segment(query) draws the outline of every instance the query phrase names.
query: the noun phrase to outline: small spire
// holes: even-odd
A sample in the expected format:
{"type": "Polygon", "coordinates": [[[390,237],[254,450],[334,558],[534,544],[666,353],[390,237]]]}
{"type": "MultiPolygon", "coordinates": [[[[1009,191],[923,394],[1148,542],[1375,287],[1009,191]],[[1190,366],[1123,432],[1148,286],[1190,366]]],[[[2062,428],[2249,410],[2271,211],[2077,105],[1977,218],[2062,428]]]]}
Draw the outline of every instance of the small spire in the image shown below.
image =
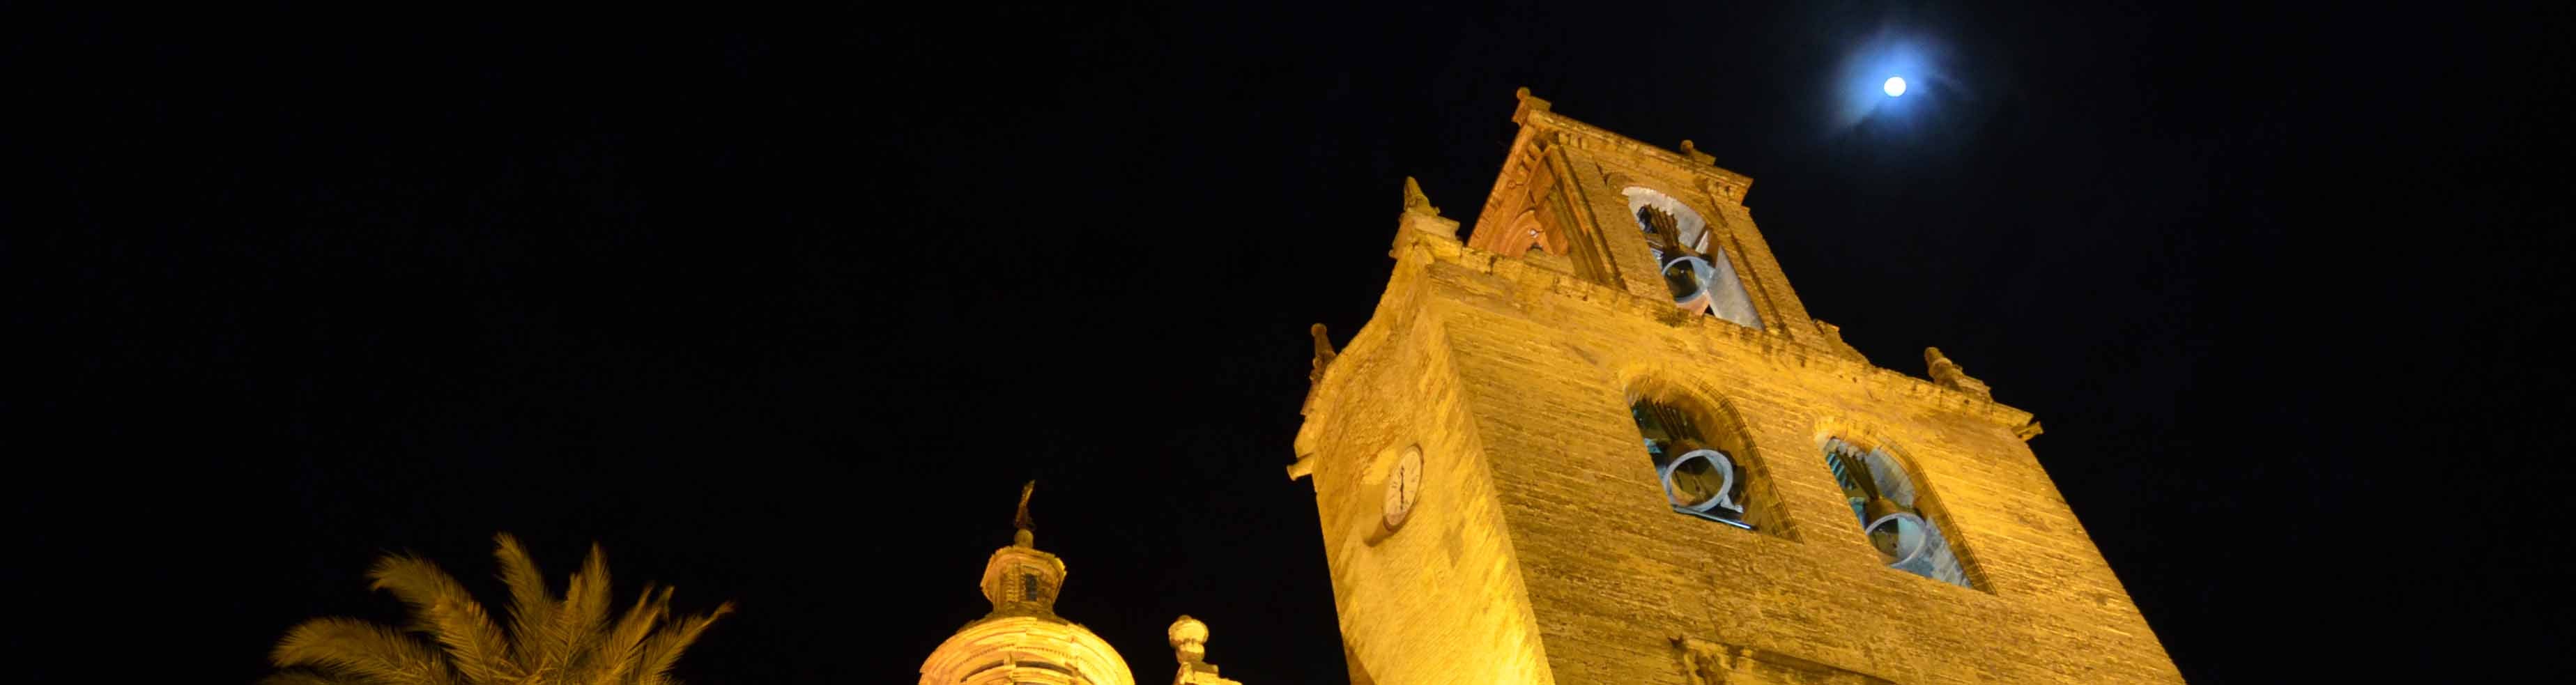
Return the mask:
{"type": "Polygon", "coordinates": [[[1407,176],[1404,181],[1404,209],[1409,212],[1419,213],[1434,216],[1439,216],[1439,209],[1431,205],[1430,201],[1420,188],[1415,177],[1407,176]]]}

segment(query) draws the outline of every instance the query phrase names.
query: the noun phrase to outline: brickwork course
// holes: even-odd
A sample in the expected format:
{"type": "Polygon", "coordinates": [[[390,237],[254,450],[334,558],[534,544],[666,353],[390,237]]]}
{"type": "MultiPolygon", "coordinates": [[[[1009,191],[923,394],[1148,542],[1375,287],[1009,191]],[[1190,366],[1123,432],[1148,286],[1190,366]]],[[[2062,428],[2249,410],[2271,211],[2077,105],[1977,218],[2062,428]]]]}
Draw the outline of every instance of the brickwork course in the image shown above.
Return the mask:
{"type": "Polygon", "coordinates": [[[1368,685],[1447,683],[2177,683],[2182,677],[2027,444],[2040,429],[2029,413],[1995,402],[1961,364],[1927,352],[1929,381],[1875,365],[1841,341],[1836,327],[1810,318],[1742,203],[1752,179],[1716,167],[1686,141],[1676,152],[1642,144],[1565,117],[1524,90],[1512,119],[1522,127],[1468,236],[1409,183],[1391,251],[1393,274],[1369,322],[1336,351],[1319,339],[1315,378],[1289,472],[1314,488],[1351,682],[1368,685]],[[1911,478],[1921,513],[1945,534],[1973,588],[1890,569],[1865,535],[1823,455],[1829,438],[1893,455],[1911,478]],[[1746,479],[1750,531],[1674,512],[1628,408],[1648,395],[1695,407],[1746,479]],[[1626,194],[1637,187],[1679,200],[1706,222],[1712,255],[1726,258],[1759,315],[1759,328],[1677,308],[1626,194]],[[1393,464],[1410,447],[1422,455],[1410,513],[1389,524],[1393,464]]]}

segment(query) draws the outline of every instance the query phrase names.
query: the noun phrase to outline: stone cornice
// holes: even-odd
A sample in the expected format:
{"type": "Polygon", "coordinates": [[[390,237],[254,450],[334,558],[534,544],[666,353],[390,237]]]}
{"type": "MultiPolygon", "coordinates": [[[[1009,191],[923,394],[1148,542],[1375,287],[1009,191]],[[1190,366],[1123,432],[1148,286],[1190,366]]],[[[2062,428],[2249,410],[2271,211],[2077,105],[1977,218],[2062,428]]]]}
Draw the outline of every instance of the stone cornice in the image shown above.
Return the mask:
{"type": "MultiPolygon", "coordinates": [[[[1911,395],[1938,399],[1942,404],[1983,417],[2011,431],[2031,424],[2031,413],[1995,401],[1789,339],[1777,333],[1747,328],[1710,316],[1686,316],[1677,324],[1690,330],[1686,335],[1752,350],[1775,362],[1822,369],[1854,381],[1879,383],[1911,395]]],[[[1638,296],[1511,258],[1465,246],[1453,236],[1442,236],[1430,231],[1399,231],[1396,255],[1400,261],[1418,254],[1434,263],[1448,265],[1512,282],[1520,292],[1542,291],[1548,296],[1619,310],[1622,314],[1671,322],[1670,315],[1677,311],[1669,302],[1638,296]]]]}
{"type": "MultiPolygon", "coordinates": [[[[1670,322],[1675,309],[1669,302],[1643,297],[1463,244],[1456,236],[1456,221],[1409,214],[1402,220],[1389,256],[1397,259],[1396,272],[1446,265],[1511,282],[1521,291],[1543,291],[1548,296],[1620,310],[1621,314],[1670,322]]],[[[1825,370],[1853,382],[1879,384],[1913,396],[1937,399],[1938,403],[1985,419],[2026,440],[2040,432],[2031,412],[1835,352],[1821,341],[1796,341],[1774,330],[1749,329],[1711,316],[1686,316],[1676,325],[1688,327],[1692,337],[1756,351],[1775,362],[1825,370]]],[[[1334,392],[1348,379],[1347,367],[1366,362],[1398,318],[1429,305],[1409,301],[1419,295],[1411,290],[1433,286],[1398,277],[1391,281],[1370,321],[1340,349],[1340,362],[1326,368],[1314,384],[1305,417],[1292,447],[1296,461],[1287,468],[1292,479],[1309,474],[1312,465],[1304,460],[1315,452],[1334,392]]]]}
{"type": "Polygon", "coordinates": [[[1109,644],[1083,626],[1058,619],[1023,616],[1008,616],[980,620],[960,630],[932,652],[920,670],[923,685],[1010,683],[1084,683],[1088,685],[1133,685],[1134,679],[1123,658],[1109,644]]]}
{"type": "Polygon", "coordinates": [[[1531,95],[1525,88],[1518,93],[1522,103],[1512,119],[1525,127],[1556,134],[1554,143],[1571,145],[1579,149],[1616,149],[1631,159],[1644,159],[1660,162],[1669,175],[1698,178],[1710,193],[1739,206],[1753,181],[1751,177],[1713,165],[1713,159],[1690,148],[1690,141],[1684,141],[1684,151],[1673,151],[1617,134],[1552,111],[1549,102],[1531,95]]]}

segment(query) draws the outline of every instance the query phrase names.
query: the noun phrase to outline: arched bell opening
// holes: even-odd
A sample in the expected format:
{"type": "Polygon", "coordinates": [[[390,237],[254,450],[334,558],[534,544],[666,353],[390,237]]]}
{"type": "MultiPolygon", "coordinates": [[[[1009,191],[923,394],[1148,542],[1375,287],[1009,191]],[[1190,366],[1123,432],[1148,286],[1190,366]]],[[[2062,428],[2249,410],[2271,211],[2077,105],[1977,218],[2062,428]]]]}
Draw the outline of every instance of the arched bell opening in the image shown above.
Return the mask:
{"type": "Polygon", "coordinates": [[[1751,454],[1750,442],[1739,420],[1721,404],[1669,384],[1640,379],[1627,396],[1632,422],[1663,499],[1674,513],[1780,537],[1789,537],[1772,509],[1775,500],[1751,454]]]}
{"type": "Polygon", "coordinates": [[[1688,205],[1663,193],[1645,187],[1624,188],[1630,212],[1634,215],[1676,306],[1693,313],[1704,313],[1755,329],[1763,328],[1759,314],[1727,254],[1718,244],[1707,221],[1688,205]]]}
{"type": "Polygon", "coordinates": [[[1909,471],[1884,447],[1864,447],[1837,437],[1828,437],[1824,445],[1825,460],[1866,538],[1888,567],[1963,587],[1978,588],[1957,549],[1942,531],[1939,509],[1921,493],[1909,471]]]}

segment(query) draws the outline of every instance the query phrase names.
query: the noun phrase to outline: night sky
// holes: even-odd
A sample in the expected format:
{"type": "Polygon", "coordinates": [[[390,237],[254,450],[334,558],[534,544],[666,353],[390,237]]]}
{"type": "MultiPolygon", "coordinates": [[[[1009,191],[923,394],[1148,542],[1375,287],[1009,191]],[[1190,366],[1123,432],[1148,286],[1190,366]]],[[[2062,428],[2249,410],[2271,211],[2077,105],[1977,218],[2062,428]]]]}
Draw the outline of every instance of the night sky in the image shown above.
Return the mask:
{"type": "Polygon", "coordinates": [[[2542,333],[2568,324],[2570,22],[2562,9],[2304,9],[1810,4],[1606,9],[1559,2],[1507,7],[854,6],[778,13],[622,8],[554,15],[454,7],[54,16],[18,23],[11,154],[36,180],[12,184],[0,247],[14,366],[6,394],[11,595],[11,679],[250,681],[287,627],[314,615],[403,616],[363,575],[385,550],[428,554],[497,606],[490,536],[519,534],[558,584],[592,540],[604,545],[622,597],[649,580],[676,585],[683,612],[739,603],[680,663],[691,683],[907,683],[933,645],[988,609],[974,586],[987,553],[1008,542],[1018,485],[1036,477],[1037,541],[1072,569],[1059,612],[1108,638],[1147,684],[1172,668],[1161,630],[1183,612],[1211,624],[1210,660],[1253,685],[1345,682],[1311,485],[1285,479],[1314,321],[1344,343],[1376,305],[1407,174],[1451,217],[1472,222],[1512,139],[1513,88],[1527,85],[1566,115],[1668,149],[1685,139],[1756,182],[1746,201],[1806,306],[1877,363],[1917,377],[1933,345],[2048,427],[2032,446],[2187,678],[2202,684],[2403,677],[2465,681],[2547,670],[2571,642],[2567,492],[2568,345],[2542,333]],[[1846,59],[1891,44],[1926,57],[1906,98],[1845,125],[1846,59]],[[112,657],[73,656],[114,644],[154,645],[112,657]]]}

